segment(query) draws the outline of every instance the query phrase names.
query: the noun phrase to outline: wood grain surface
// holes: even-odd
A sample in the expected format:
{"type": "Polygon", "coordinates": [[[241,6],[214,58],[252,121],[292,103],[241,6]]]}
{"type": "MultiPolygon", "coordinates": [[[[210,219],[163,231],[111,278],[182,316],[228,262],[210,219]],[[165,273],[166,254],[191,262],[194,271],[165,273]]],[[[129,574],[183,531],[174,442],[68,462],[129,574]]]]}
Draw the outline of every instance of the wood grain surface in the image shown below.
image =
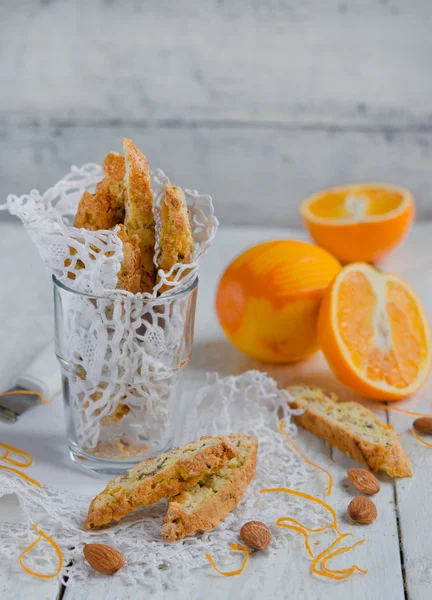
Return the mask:
{"type": "Polygon", "coordinates": [[[33,188],[46,189],[65,173],[71,164],[100,161],[108,149],[119,149],[123,134],[134,138],[157,166],[162,168],[178,183],[211,193],[218,204],[218,212],[226,225],[277,226],[281,219],[289,225],[298,225],[297,203],[312,191],[332,184],[371,179],[389,181],[411,187],[417,198],[419,219],[432,218],[430,161],[432,150],[432,79],[430,75],[432,4],[426,0],[302,0],[209,0],[204,2],[156,0],[95,0],[84,4],[70,0],[24,0],[18,5],[7,1],[0,6],[2,29],[0,48],[0,202],[9,193],[24,193],[33,188]]]}
{"type": "MultiPolygon", "coordinates": [[[[310,575],[310,565],[298,535],[290,534],[290,547],[285,551],[273,550],[264,556],[253,555],[244,575],[237,578],[221,578],[209,569],[202,569],[186,580],[180,590],[169,590],[148,595],[163,600],[216,599],[236,597],[259,600],[263,598],[321,600],[356,598],[391,600],[429,600],[432,588],[431,541],[427,533],[430,523],[429,507],[432,490],[429,474],[432,463],[432,451],[422,447],[407,433],[412,419],[381,412],[381,416],[394,422],[403,444],[413,459],[414,477],[394,483],[391,478],[378,474],[382,489],[375,499],[379,516],[371,526],[352,528],[357,540],[364,535],[367,541],[349,558],[369,570],[368,574],[335,584],[321,581],[310,575]]],[[[218,325],[212,308],[215,287],[222,271],[231,258],[254,243],[280,237],[302,238],[302,231],[282,229],[222,228],[201,269],[193,355],[187,374],[191,381],[203,381],[207,371],[216,371],[222,375],[237,374],[251,368],[263,368],[282,385],[305,381],[329,388],[347,399],[356,399],[332,375],[319,353],[299,365],[271,367],[248,359],[233,348],[225,339],[218,325]]],[[[13,269],[9,260],[0,260],[0,277],[14,293],[0,295],[0,315],[2,319],[5,343],[0,348],[0,389],[10,386],[24,364],[52,335],[51,323],[52,313],[49,278],[39,260],[22,228],[11,224],[1,224],[0,229],[1,239],[14,257],[13,269]]],[[[429,250],[432,225],[424,223],[416,226],[404,244],[383,264],[384,268],[406,276],[416,288],[432,319],[432,264],[429,250]]],[[[343,531],[351,529],[345,521],[346,509],[356,490],[345,486],[347,468],[359,465],[302,430],[296,441],[310,459],[330,469],[335,481],[330,503],[335,507],[343,531]]],[[[35,600],[54,600],[59,590],[57,582],[38,582],[31,580],[9,561],[3,560],[0,566],[0,595],[3,600],[12,600],[30,597],[35,600]]],[[[126,587],[117,578],[97,580],[83,586],[78,583],[67,588],[62,596],[68,600],[84,600],[89,597],[110,600],[139,600],[144,594],[143,587],[126,587]]],[[[420,395],[407,403],[413,411],[432,412],[429,382],[420,395]]],[[[0,518],[16,519],[19,512],[13,497],[0,500],[0,518]]],[[[333,568],[344,568],[348,562],[342,557],[333,568]]],[[[315,493],[319,493],[322,475],[318,474],[315,493]]],[[[68,460],[64,452],[60,460],[68,460]]],[[[34,455],[35,463],[41,459],[34,455]]],[[[80,477],[78,470],[73,476],[80,477]]]]}

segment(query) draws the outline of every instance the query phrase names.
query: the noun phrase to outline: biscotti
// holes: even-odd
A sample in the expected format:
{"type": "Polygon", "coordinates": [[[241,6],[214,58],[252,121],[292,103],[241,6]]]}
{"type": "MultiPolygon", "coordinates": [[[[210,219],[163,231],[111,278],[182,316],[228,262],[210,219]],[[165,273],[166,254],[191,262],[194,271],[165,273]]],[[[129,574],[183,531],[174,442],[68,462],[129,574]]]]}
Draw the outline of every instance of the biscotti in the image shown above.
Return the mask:
{"type": "MultiPolygon", "coordinates": [[[[167,274],[176,263],[189,264],[193,262],[194,241],[193,238],[189,212],[184,191],[178,186],[166,183],[164,186],[165,195],[161,203],[161,221],[158,264],[158,268],[162,269],[167,274]]],[[[170,287],[165,285],[161,288],[160,293],[166,291],[170,287]]],[[[175,273],[170,277],[173,279],[175,273]]]]}
{"type": "Polygon", "coordinates": [[[162,538],[170,542],[177,540],[197,531],[209,531],[216,527],[238,503],[243,497],[247,487],[255,473],[258,443],[249,436],[239,434],[230,436],[230,438],[239,451],[239,455],[233,459],[218,472],[206,475],[193,487],[176,496],[170,500],[161,533],[162,538]]]}
{"type": "Polygon", "coordinates": [[[141,261],[141,292],[152,292],[155,281],[154,251],[155,243],[155,225],[153,211],[153,198],[151,188],[150,168],[147,159],[134,144],[131,140],[124,138],[123,145],[125,160],[125,219],[124,224],[129,235],[137,235],[140,241],[141,261]]]}
{"type": "Polygon", "coordinates": [[[112,520],[118,521],[141,505],[149,506],[163,498],[169,498],[178,494],[193,486],[207,474],[220,470],[232,459],[239,455],[239,450],[229,437],[220,436],[216,437],[203,437],[197,442],[192,442],[180,448],[176,448],[157,457],[144,460],[131,469],[123,476],[117,476],[108,483],[106,489],[95,498],[90,505],[88,515],[84,525],[86,529],[91,529],[108,523],[112,520]]]}
{"type": "Polygon", "coordinates": [[[119,225],[119,230],[117,234],[122,242],[123,248],[123,258],[118,275],[117,289],[121,289],[126,290],[134,294],[140,292],[141,286],[141,259],[140,242],[138,236],[136,235],[129,236],[124,225],[119,225]]]}
{"type": "Polygon", "coordinates": [[[393,477],[404,477],[412,475],[412,468],[409,456],[405,453],[394,429],[391,425],[385,423],[374,413],[357,402],[340,402],[336,394],[314,387],[306,385],[296,385],[287,388],[290,398],[289,405],[293,408],[304,408],[304,413],[293,417],[294,421],[312,433],[321,438],[347,455],[369,467],[373,471],[383,470],[393,477]]]}

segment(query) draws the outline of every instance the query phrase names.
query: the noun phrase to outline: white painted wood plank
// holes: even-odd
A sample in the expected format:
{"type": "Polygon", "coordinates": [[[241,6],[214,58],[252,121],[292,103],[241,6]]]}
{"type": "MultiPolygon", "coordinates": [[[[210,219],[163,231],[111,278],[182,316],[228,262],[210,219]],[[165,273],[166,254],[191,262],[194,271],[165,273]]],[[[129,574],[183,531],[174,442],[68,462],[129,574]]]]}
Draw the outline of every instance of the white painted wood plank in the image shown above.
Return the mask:
{"type": "Polygon", "coordinates": [[[432,179],[430,166],[432,162],[432,132],[419,133],[401,132],[397,133],[314,130],[247,129],[226,127],[214,129],[209,127],[189,128],[126,127],[60,128],[0,128],[0,203],[11,193],[28,193],[33,187],[43,191],[69,171],[70,165],[101,161],[109,149],[121,151],[121,137],[130,136],[148,156],[152,166],[162,168],[173,181],[183,186],[196,188],[213,196],[218,217],[223,225],[291,227],[299,224],[298,205],[310,193],[327,186],[365,180],[386,181],[407,186],[417,196],[418,218],[432,218],[432,179]]]}
{"type": "MultiPolygon", "coordinates": [[[[218,275],[227,262],[229,255],[233,255],[245,247],[259,239],[283,235],[281,231],[263,233],[258,231],[252,232],[232,230],[220,233],[217,246],[213,248],[202,273],[197,321],[197,342],[192,367],[195,373],[203,375],[206,370],[214,368],[219,365],[221,373],[238,372],[252,365],[246,365],[242,356],[229,346],[222,336],[215,320],[209,309],[212,305],[212,294],[218,275]],[[220,361],[221,356],[229,356],[233,359],[230,364],[220,361]],[[204,359],[202,350],[205,346],[209,351],[207,363],[204,359]]],[[[304,597],[316,598],[323,597],[328,587],[321,582],[316,582],[309,577],[307,559],[302,559],[300,567],[292,561],[288,563],[281,553],[279,556],[270,555],[263,565],[256,568],[260,592],[267,589],[267,574],[273,576],[269,579],[275,582],[275,597],[283,598],[286,591],[286,581],[291,581],[300,568],[302,577],[298,580],[299,592],[304,597]]],[[[204,573],[201,579],[192,578],[183,592],[185,598],[189,598],[191,593],[202,594],[202,586],[211,586],[216,598],[233,593],[240,595],[245,592],[245,582],[229,582],[215,578],[213,574],[204,573]]],[[[25,232],[18,227],[2,226],[2,239],[10,248],[16,248],[15,273],[19,273],[21,279],[27,280],[28,271],[34,269],[36,275],[40,275],[42,267],[27,263],[27,253],[18,251],[19,247],[25,248],[25,232]]],[[[389,569],[383,566],[392,582],[392,597],[398,598],[401,582],[398,577],[397,548],[392,543],[395,539],[391,532],[395,525],[389,520],[386,526],[386,531],[379,532],[379,539],[388,542],[389,569]],[[392,567],[397,572],[391,572],[392,567]]],[[[327,449],[310,435],[307,450],[317,461],[327,449]]],[[[352,592],[363,589],[363,581],[371,581],[369,575],[367,580],[347,582],[344,586],[344,592],[350,591],[353,585],[352,592]]],[[[66,594],[77,593],[80,598],[88,597],[88,587],[84,591],[76,586],[76,593],[72,587],[66,594]]],[[[336,507],[342,515],[350,498],[344,496],[336,507]]],[[[365,554],[358,553],[358,562],[371,561],[370,546],[365,554]]],[[[142,596],[142,588],[127,589],[127,598],[134,594],[138,598],[142,596]]],[[[247,594],[253,594],[255,576],[246,582],[247,594]]],[[[48,315],[50,311],[49,303],[39,307],[41,316],[48,315]]],[[[36,289],[41,289],[43,285],[49,286],[49,281],[37,284],[35,280],[30,280],[36,289]]],[[[116,589],[114,584],[112,592],[116,598],[125,591],[116,589]]],[[[93,594],[97,597],[106,591],[96,587],[93,594]]],[[[167,598],[178,597],[176,592],[168,593],[167,598]]],[[[250,563],[250,572],[255,570],[255,560],[250,563]]],[[[299,542],[293,540],[293,544],[297,544],[299,555],[301,552],[299,542]]],[[[16,280],[11,282],[11,287],[16,289],[16,280]]],[[[17,331],[15,330],[11,339],[16,340],[17,331]]],[[[377,584],[375,580],[377,576],[372,574],[372,581],[377,584]]],[[[8,268],[3,261],[0,268],[8,268]]],[[[342,487],[341,494],[346,494],[342,487]]],[[[12,273],[8,272],[10,280],[12,273]]]]}
{"type": "Polygon", "coordinates": [[[431,49],[430,29],[432,8],[429,1],[377,0],[313,0],[211,1],[203,3],[183,0],[177,3],[155,0],[144,2],[96,1],[79,3],[63,0],[35,3],[28,0],[20,2],[20,10],[12,3],[3,3],[1,8],[2,36],[0,48],[0,117],[17,121],[129,119],[137,120],[160,119],[252,120],[292,122],[418,123],[431,122],[430,99],[432,92],[429,64],[431,49]]]}
{"type": "MultiPolygon", "coordinates": [[[[425,530],[424,515],[428,515],[428,500],[432,491],[428,488],[427,477],[419,477],[419,473],[427,473],[430,458],[426,449],[421,448],[414,453],[417,478],[397,485],[402,488],[399,493],[401,500],[401,525],[404,536],[404,548],[407,570],[408,590],[412,592],[411,598],[429,598],[430,590],[430,561],[431,549],[428,537],[417,533],[425,530]],[[403,486],[409,486],[406,490],[403,486]]],[[[212,315],[204,311],[206,307],[211,306],[211,290],[214,285],[216,273],[220,273],[227,261],[227,257],[216,245],[208,259],[212,265],[210,274],[210,264],[202,274],[198,315],[197,340],[192,366],[197,371],[204,371],[217,365],[220,373],[239,372],[253,365],[228,345],[222,336],[212,315]],[[202,340],[200,332],[204,330],[209,332],[210,340],[202,340]]],[[[15,259],[12,268],[10,262],[0,261],[3,281],[8,280],[10,288],[16,290],[17,280],[12,278],[19,272],[20,286],[29,284],[28,293],[33,289],[39,292],[29,297],[35,302],[49,281],[43,284],[40,280],[43,270],[36,257],[33,261],[26,245],[26,234],[20,228],[2,225],[1,230],[2,245],[10,250],[15,259]]],[[[393,263],[385,264],[407,277],[418,287],[428,307],[432,306],[432,297],[421,290],[425,269],[431,266],[430,257],[426,250],[431,227],[418,225],[403,247],[393,255],[393,263]]],[[[285,231],[251,232],[240,230],[232,230],[225,233],[221,231],[218,237],[222,247],[227,248],[228,254],[234,254],[260,238],[284,235],[285,231]]],[[[265,566],[265,571],[279,585],[274,596],[283,598],[288,584],[290,592],[294,572],[298,571],[297,565],[286,565],[283,558],[272,558],[265,566]]],[[[33,352],[40,343],[44,341],[48,331],[44,325],[41,330],[35,327],[33,336],[21,337],[22,331],[12,328],[8,333],[11,344],[8,348],[14,347],[33,352]]],[[[382,575],[382,580],[394,581],[394,577],[388,578],[381,569],[384,558],[389,554],[393,564],[397,564],[397,549],[390,543],[394,553],[390,551],[379,530],[376,536],[376,546],[381,550],[375,566],[375,571],[382,575]]],[[[7,600],[17,597],[20,590],[27,589],[15,584],[15,572],[8,571],[7,576],[0,574],[2,589],[8,592],[7,600]]],[[[336,385],[326,373],[307,362],[303,365],[309,378],[312,371],[315,382],[332,387],[336,385]]],[[[280,368],[271,372],[283,383],[291,381],[290,371],[280,368]]],[[[38,309],[42,324],[50,311],[48,302],[42,302],[38,309]]],[[[115,582],[111,582],[112,590],[99,590],[113,595],[106,597],[118,600],[120,592],[115,587],[115,582]]],[[[189,594],[185,598],[193,597],[197,584],[194,577],[187,588],[189,594]]],[[[141,597],[142,589],[137,590],[127,590],[127,597],[141,597]]],[[[388,516],[385,503],[378,505],[380,513],[388,516]]],[[[362,547],[368,550],[366,555],[367,561],[371,561],[370,543],[362,547]]],[[[35,319],[31,316],[26,323],[26,328],[35,325],[35,319]]],[[[14,364],[20,358],[14,354],[9,369],[14,370],[14,364]]],[[[415,441],[403,440],[409,452],[415,441]]],[[[342,514],[349,499],[344,497],[340,510],[342,514]]],[[[85,598],[84,592],[77,589],[75,598],[85,598]]],[[[307,570],[302,573],[304,586],[309,577],[307,570]]],[[[19,305],[19,314],[25,316],[26,307],[19,305]]],[[[206,581],[206,585],[213,586],[213,575],[205,576],[211,579],[206,581]]],[[[1,376],[2,388],[5,381],[6,369],[1,376]]],[[[302,597],[316,597],[303,595],[311,591],[303,588],[302,597]]],[[[360,588],[354,587],[352,593],[356,595],[360,588]]],[[[368,527],[367,538],[371,537],[371,531],[368,527]]],[[[4,366],[4,351],[0,365],[4,366]]],[[[338,466],[333,465],[332,470],[334,474],[338,466]]],[[[341,457],[337,455],[336,460],[339,465],[341,457]]],[[[400,430],[408,425],[405,420],[400,430]]],[[[32,597],[39,600],[34,591],[32,597]]],[[[364,579],[372,577],[370,572],[364,579]]],[[[364,557],[359,555],[358,563],[364,557]]],[[[224,587],[220,594],[227,592],[224,587]]],[[[302,564],[306,565],[306,560],[302,559],[302,564]]],[[[219,584],[226,586],[225,580],[219,584]]],[[[359,578],[352,582],[358,584],[359,578]]],[[[318,357],[310,360],[319,361],[318,357]]],[[[67,592],[72,594],[73,588],[67,592]]],[[[398,592],[393,597],[398,598],[398,592]]]]}
{"type": "MultiPolygon", "coordinates": [[[[432,450],[425,447],[416,440],[409,432],[415,417],[405,416],[389,411],[390,421],[400,433],[404,433],[401,440],[412,460],[414,473],[413,478],[396,481],[396,487],[405,566],[408,597],[417,600],[429,600],[432,596],[432,539],[428,532],[431,513],[432,482],[430,475],[432,471],[432,450]]],[[[382,265],[386,270],[399,272],[413,285],[423,302],[429,317],[432,323],[432,262],[430,253],[431,241],[431,229],[423,228],[410,237],[403,248],[399,250],[382,265]]],[[[422,390],[412,398],[396,405],[398,407],[417,412],[432,413],[432,379],[431,377],[422,390]]],[[[430,444],[432,440],[430,436],[423,436],[430,444]]]]}
{"type": "MultiPolygon", "coordinates": [[[[201,569],[183,583],[181,589],[154,593],[159,600],[175,600],[236,598],[284,600],[288,597],[310,600],[344,600],[348,598],[381,598],[385,600],[400,600],[404,598],[395,513],[393,509],[393,487],[389,478],[381,477],[382,489],[375,501],[381,518],[366,528],[349,526],[345,521],[346,509],[354,494],[352,488],[345,488],[347,468],[358,464],[337,452],[331,461],[328,447],[309,433],[300,430],[297,442],[311,459],[325,466],[329,463],[335,484],[330,503],[335,507],[342,531],[353,531],[356,540],[365,535],[367,542],[361,546],[346,560],[339,563],[343,569],[353,559],[356,564],[369,569],[369,574],[334,584],[314,578],[310,574],[310,563],[304,555],[302,541],[292,535],[293,556],[286,552],[273,550],[265,555],[255,554],[241,577],[223,578],[214,573],[211,568],[201,569]]],[[[205,372],[216,370],[223,375],[240,373],[250,368],[264,368],[283,385],[297,381],[310,381],[340,392],[342,386],[336,382],[319,354],[298,366],[268,368],[239,354],[224,338],[212,311],[215,286],[222,271],[230,259],[247,247],[259,241],[291,235],[302,237],[301,233],[278,230],[223,229],[219,233],[201,271],[196,327],[196,337],[191,364],[188,368],[189,376],[204,378],[205,372]]],[[[117,579],[108,579],[104,583],[94,582],[84,585],[72,585],[66,591],[64,600],[79,600],[98,595],[108,600],[140,600],[146,593],[142,587],[126,587],[117,579]]],[[[325,489],[326,481],[320,474],[312,490],[314,494],[325,489]]],[[[324,493],[318,494],[325,500],[324,493]]]]}

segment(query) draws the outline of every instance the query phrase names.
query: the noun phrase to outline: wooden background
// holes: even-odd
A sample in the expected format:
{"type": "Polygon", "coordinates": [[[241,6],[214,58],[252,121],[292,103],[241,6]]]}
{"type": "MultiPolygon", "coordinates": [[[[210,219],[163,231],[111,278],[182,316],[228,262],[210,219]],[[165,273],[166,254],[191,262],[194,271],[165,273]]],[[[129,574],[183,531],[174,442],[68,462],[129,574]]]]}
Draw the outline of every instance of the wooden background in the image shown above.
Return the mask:
{"type": "Polygon", "coordinates": [[[362,180],[385,180],[411,187],[417,198],[419,219],[432,218],[432,3],[427,0],[205,0],[92,0],[85,2],[66,0],[4,0],[0,7],[0,203],[8,193],[24,193],[33,188],[44,189],[61,177],[72,164],[101,161],[107,149],[120,149],[122,135],[130,136],[142,148],[154,166],[162,167],[174,182],[212,194],[222,223],[239,225],[290,226],[298,225],[297,203],[311,192],[324,186],[362,180]]]}

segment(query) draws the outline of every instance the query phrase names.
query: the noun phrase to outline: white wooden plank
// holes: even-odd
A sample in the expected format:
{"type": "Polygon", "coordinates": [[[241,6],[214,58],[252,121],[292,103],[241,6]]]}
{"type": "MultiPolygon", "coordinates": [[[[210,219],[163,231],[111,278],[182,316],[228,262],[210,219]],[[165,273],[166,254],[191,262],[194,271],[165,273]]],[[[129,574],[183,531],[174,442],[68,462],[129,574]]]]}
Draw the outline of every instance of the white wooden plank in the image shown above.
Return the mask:
{"type": "Polygon", "coordinates": [[[78,4],[67,0],[35,3],[28,0],[20,3],[20,11],[11,3],[2,3],[0,18],[3,25],[0,49],[0,116],[18,121],[129,119],[188,119],[298,122],[403,123],[430,123],[432,84],[429,74],[431,5],[427,0],[346,1],[294,0],[211,1],[202,3],[184,0],[176,3],[157,0],[145,2],[96,1],[78,4]]]}
{"type": "MultiPolygon", "coordinates": [[[[286,231],[251,232],[240,230],[229,230],[218,235],[221,247],[215,246],[207,260],[209,264],[202,272],[195,353],[192,364],[196,371],[205,371],[217,364],[221,373],[239,372],[252,365],[228,345],[220,333],[213,317],[204,308],[212,305],[211,294],[216,276],[226,264],[228,254],[232,255],[258,240],[286,234],[286,231]],[[201,340],[200,332],[205,329],[209,334],[210,340],[201,340]],[[210,368],[205,358],[206,354],[211,364],[210,368]],[[226,248],[227,256],[220,250],[226,248]]],[[[415,440],[402,440],[409,452],[413,453],[416,475],[413,479],[398,483],[398,491],[401,502],[400,508],[401,526],[403,534],[403,547],[406,562],[409,597],[421,599],[430,597],[430,563],[431,547],[427,535],[420,534],[427,528],[423,516],[428,514],[428,499],[431,493],[426,477],[422,475],[428,472],[429,458],[427,449],[413,447],[415,440]]],[[[410,279],[419,290],[428,308],[432,305],[431,291],[425,288],[425,269],[431,266],[427,246],[431,228],[425,225],[417,227],[402,248],[383,266],[396,270],[410,279]]],[[[35,280],[30,280],[34,289],[41,293],[43,285],[37,281],[39,274],[37,260],[32,263],[31,254],[26,247],[26,234],[20,228],[2,225],[2,241],[15,257],[13,270],[3,260],[0,265],[6,275],[12,289],[17,289],[17,280],[12,278],[19,275],[21,287],[35,271],[35,280]]],[[[358,586],[358,580],[367,581],[375,571],[382,575],[382,579],[389,583],[401,580],[382,570],[385,557],[389,554],[393,566],[398,564],[397,550],[391,543],[387,546],[388,534],[383,538],[379,530],[374,538],[380,553],[371,572],[364,578],[357,578],[354,583],[358,586]]],[[[290,592],[294,573],[299,569],[295,563],[284,564],[287,560],[273,558],[265,567],[266,575],[273,575],[272,580],[279,583],[274,597],[282,597],[287,588],[282,586],[288,581],[290,592]]],[[[2,589],[12,600],[23,588],[15,583],[15,574],[8,571],[7,575],[0,574],[2,589]]],[[[312,372],[315,382],[332,387],[337,385],[324,372],[304,362],[305,373],[310,377],[312,372]]],[[[103,593],[115,594],[107,598],[116,599],[142,593],[142,590],[127,590],[127,596],[122,596],[123,590],[115,589],[115,581],[111,581],[112,590],[102,589],[103,593]]],[[[290,373],[281,368],[272,372],[283,384],[291,380],[290,373]]],[[[24,339],[19,337],[17,331],[10,339],[17,348],[25,348],[24,339]]],[[[188,592],[195,593],[197,584],[195,578],[187,588],[188,592]]],[[[371,544],[362,547],[368,550],[366,557],[371,566],[371,544]]],[[[379,512],[389,518],[385,505],[378,504],[379,512]]],[[[77,588],[75,598],[89,597],[77,588]]],[[[40,314],[43,320],[49,309],[40,307],[40,314]]],[[[381,594],[383,598],[399,598],[397,585],[394,597],[381,594]]],[[[26,340],[31,348],[35,340],[30,335],[26,340]]],[[[340,510],[343,514],[348,499],[344,498],[340,510]]],[[[301,597],[315,597],[304,595],[311,591],[303,587],[301,597]]],[[[204,585],[213,585],[213,576],[205,576],[210,578],[204,585]]],[[[425,401],[424,409],[431,411],[430,402],[425,401]]],[[[25,315],[25,305],[18,309],[21,315],[25,315]]],[[[407,421],[403,420],[400,431],[407,427],[407,421]]],[[[305,570],[302,586],[309,576],[305,570]]],[[[356,586],[351,592],[356,595],[360,588],[356,586]]],[[[4,365],[4,346],[0,363],[4,365]]],[[[372,529],[368,528],[366,537],[370,538],[372,529]]],[[[34,319],[29,320],[26,326],[31,326],[34,319]]],[[[336,460],[339,465],[341,457],[337,455],[336,460]]],[[[383,491],[389,487],[384,481],[383,491]]],[[[390,537],[397,539],[395,531],[390,537]]],[[[333,474],[338,467],[332,466],[333,474]]],[[[325,597],[326,587],[321,597],[325,597]]],[[[395,591],[388,588],[389,594],[395,591]]],[[[332,585],[331,592],[333,597],[334,590],[332,585]]],[[[34,329],[37,338],[38,329],[34,329]]],[[[363,557],[359,555],[359,564],[363,557]]],[[[5,380],[3,372],[2,385],[5,380]]],[[[375,593],[379,587],[370,592],[375,593]]],[[[33,298],[40,297],[36,293],[33,298]]],[[[39,599],[34,593],[32,597],[39,599]]],[[[73,588],[67,592],[72,593],[73,588]]]]}
{"type": "MultiPolygon", "coordinates": [[[[328,462],[336,484],[329,502],[335,507],[342,530],[355,532],[355,540],[365,536],[367,540],[348,560],[355,559],[356,564],[369,569],[369,574],[334,584],[314,578],[310,574],[310,564],[304,554],[301,540],[293,536],[289,551],[273,550],[265,555],[254,554],[243,576],[232,578],[221,578],[209,568],[201,569],[183,583],[181,589],[154,593],[155,597],[162,600],[175,600],[236,598],[284,600],[288,597],[310,600],[344,600],[348,597],[359,598],[381,598],[385,600],[403,600],[404,596],[395,513],[393,509],[393,487],[389,478],[381,477],[382,489],[376,501],[380,517],[375,523],[365,528],[349,526],[345,521],[346,509],[353,496],[353,488],[346,488],[346,470],[356,464],[339,453],[331,461],[329,449],[312,435],[301,430],[297,441],[311,459],[325,466],[328,462]]],[[[205,372],[216,370],[222,374],[238,374],[249,368],[264,368],[283,385],[297,381],[315,382],[338,391],[342,389],[330,373],[319,354],[298,366],[270,368],[246,358],[230,346],[224,337],[211,311],[216,283],[223,269],[230,259],[247,247],[265,239],[279,238],[291,233],[283,230],[259,230],[223,229],[219,233],[201,270],[198,306],[196,321],[196,337],[191,364],[188,368],[189,376],[204,376],[205,372]]],[[[108,600],[139,600],[146,594],[142,587],[125,587],[120,580],[113,578],[101,584],[93,582],[85,585],[71,585],[66,591],[64,600],[80,600],[97,595],[108,600]]],[[[325,489],[326,481],[319,475],[313,494],[325,489]]],[[[340,561],[341,569],[349,563],[340,561]]],[[[300,237],[299,232],[295,232],[295,237],[300,237]]]]}
{"type": "Polygon", "coordinates": [[[314,130],[248,129],[224,127],[215,129],[207,127],[189,128],[158,127],[20,128],[0,127],[0,203],[10,193],[26,193],[33,188],[43,190],[52,185],[67,172],[72,164],[101,161],[109,149],[121,151],[121,138],[128,135],[143,149],[154,167],[160,167],[179,185],[196,188],[213,196],[218,217],[224,225],[287,226],[299,225],[298,204],[310,193],[327,186],[363,180],[388,181],[411,188],[417,199],[419,218],[432,218],[432,182],[430,166],[432,162],[432,132],[418,133],[402,132],[396,133],[314,130]]]}
{"type": "MultiPolygon", "coordinates": [[[[432,482],[430,476],[432,465],[432,450],[421,445],[409,432],[415,417],[400,415],[390,411],[389,420],[402,435],[401,440],[412,460],[414,473],[413,478],[396,481],[396,489],[407,585],[408,597],[417,600],[429,600],[432,595],[432,539],[428,533],[430,514],[430,499],[432,495],[432,482]]],[[[422,228],[414,235],[410,236],[405,245],[386,261],[383,266],[386,270],[399,272],[413,285],[423,302],[430,320],[432,321],[432,264],[430,256],[430,228],[422,228]]],[[[419,412],[432,413],[432,402],[431,393],[432,379],[430,378],[421,391],[412,398],[397,404],[397,407],[419,412]]],[[[430,436],[422,436],[430,443],[430,436]]]]}

